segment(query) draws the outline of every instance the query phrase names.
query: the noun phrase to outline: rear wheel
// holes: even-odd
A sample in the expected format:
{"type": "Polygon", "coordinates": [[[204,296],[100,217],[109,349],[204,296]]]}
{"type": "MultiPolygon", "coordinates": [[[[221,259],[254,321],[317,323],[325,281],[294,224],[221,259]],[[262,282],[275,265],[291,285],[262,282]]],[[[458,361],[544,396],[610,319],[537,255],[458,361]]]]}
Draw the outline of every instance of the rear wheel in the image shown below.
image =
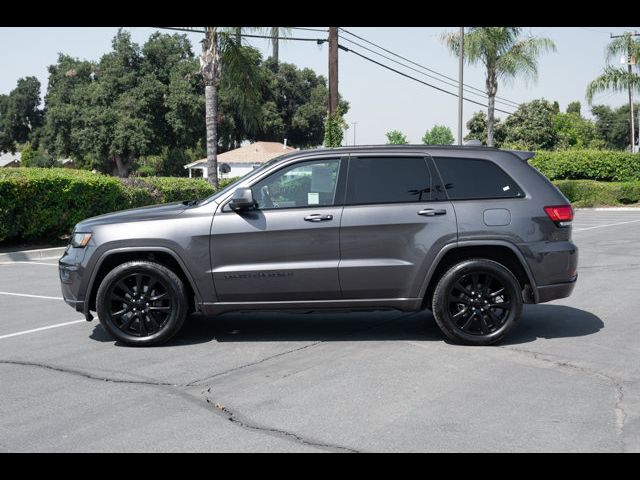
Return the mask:
{"type": "Polygon", "coordinates": [[[118,266],[108,273],[98,289],[96,301],[98,317],[104,328],[116,339],[130,346],[148,346],[164,343],[179,331],[183,324],[187,314],[188,304],[184,284],[176,274],[165,266],[150,261],[131,261],[118,266]]]}
{"type": "Polygon", "coordinates": [[[522,314],[522,301],[519,282],[509,269],[494,261],[485,259],[469,259],[456,264],[441,277],[434,291],[432,309],[436,322],[445,335],[456,343],[475,345],[490,345],[500,341],[516,326],[522,314]]]}

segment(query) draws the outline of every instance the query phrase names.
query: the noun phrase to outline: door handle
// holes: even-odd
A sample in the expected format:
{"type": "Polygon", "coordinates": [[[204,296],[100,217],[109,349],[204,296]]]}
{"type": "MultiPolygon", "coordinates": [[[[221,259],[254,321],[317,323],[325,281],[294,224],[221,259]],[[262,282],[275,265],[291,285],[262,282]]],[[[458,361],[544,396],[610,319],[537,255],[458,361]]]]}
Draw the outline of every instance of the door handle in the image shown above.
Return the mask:
{"type": "Polygon", "coordinates": [[[423,209],[418,212],[418,215],[425,216],[430,216],[443,215],[447,214],[445,209],[423,209]]]}
{"type": "Polygon", "coordinates": [[[316,222],[324,221],[328,221],[333,219],[333,215],[317,214],[312,214],[305,217],[304,218],[305,221],[316,222]]]}

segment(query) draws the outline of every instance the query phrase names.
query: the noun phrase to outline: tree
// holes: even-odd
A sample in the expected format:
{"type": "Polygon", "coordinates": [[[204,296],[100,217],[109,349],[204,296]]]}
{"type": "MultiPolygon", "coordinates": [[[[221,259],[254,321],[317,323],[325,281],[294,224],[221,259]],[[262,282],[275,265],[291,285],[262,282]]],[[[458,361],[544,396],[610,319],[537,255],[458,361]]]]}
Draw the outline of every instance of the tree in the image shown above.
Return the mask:
{"type": "Polygon", "coordinates": [[[240,97],[241,103],[238,107],[246,124],[257,123],[259,112],[255,107],[259,103],[260,89],[260,78],[255,64],[252,60],[252,56],[247,54],[247,50],[242,48],[239,27],[234,28],[237,35],[233,35],[234,27],[206,27],[206,31],[201,58],[201,72],[204,78],[205,87],[206,123],[208,181],[217,189],[219,185],[218,180],[217,147],[218,139],[217,135],[218,111],[218,96],[223,66],[228,71],[226,77],[237,88],[242,88],[244,94],[240,97]]]}
{"type": "Polygon", "coordinates": [[[558,113],[553,118],[553,129],[555,130],[557,138],[556,145],[556,149],[581,148],[603,148],[604,142],[599,136],[594,123],[581,117],[576,111],[568,113],[558,113]]]}
{"type": "Polygon", "coordinates": [[[40,83],[36,77],[25,77],[18,80],[16,88],[7,95],[0,95],[0,152],[10,151],[15,154],[18,144],[30,141],[34,132],[43,124],[44,112],[38,108],[41,102],[40,93],[40,83]]]}
{"type": "MultiPolygon", "coordinates": [[[[466,126],[469,132],[464,138],[464,140],[479,140],[483,145],[487,145],[487,112],[479,111],[472,115],[466,124],[466,126]]],[[[504,135],[503,126],[500,118],[494,118],[494,145],[498,146],[502,143],[504,135]]]]}
{"type": "Polygon", "coordinates": [[[429,131],[428,129],[425,133],[422,139],[422,143],[429,145],[451,145],[454,141],[454,137],[449,127],[442,125],[436,125],[429,131]]]}
{"type": "Polygon", "coordinates": [[[397,145],[401,145],[408,144],[409,142],[406,137],[403,133],[397,130],[393,130],[386,133],[387,140],[387,144],[397,145]]]}
{"type": "Polygon", "coordinates": [[[291,28],[287,27],[271,27],[270,32],[272,48],[272,58],[276,65],[279,63],[279,37],[284,36],[282,35],[287,35],[291,32],[291,28]]]}
{"type": "MultiPolygon", "coordinates": [[[[486,70],[485,74],[486,82],[485,87],[488,98],[487,121],[487,145],[494,146],[494,121],[495,99],[500,79],[510,80],[520,76],[533,79],[537,77],[538,64],[537,59],[540,54],[549,51],[555,51],[555,45],[553,41],[547,38],[541,38],[529,36],[520,40],[522,27],[472,27],[464,36],[464,58],[466,62],[471,64],[482,63],[486,70]]],[[[460,32],[443,34],[442,39],[449,49],[454,55],[459,56],[460,32]]]]}
{"type": "MultiPolygon", "coordinates": [[[[587,88],[586,97],[590,106],[594,96],[598,92],[609,91],[619,92],[627,90],[628,94],[629,117],[628,117],[630,126],[635,123],[632,117],[632,91],[640,92],[640,74],[634,73],[630,61],[626,67],[614,67],[609,65],[604,68],[603,73],[591,82],[587,88]]],[[[627,58],[629,56],[636,59],[636,68],[638,68],[637,60],[640,60],[640,41],[634,39],[631,34],[625,33],[624,35],[611,41],[606,48],[606,57],[608,61],[621,55],[627,58]]],[[[634,133],[630,127],[628,131],[630,144],[632,148],[635,143],[634,133]]]]}
{"type": "Polygon", "coordinates": [[[342,111],[339,107],[332,115],[327,114],[324,126],[324,141],[323,143],[325,147],[338,147],[342,145],[343,137],[343,131],[349,127],[344,120],[342,111]]]}
{"type": "Polygon", "coordinates": [[[581,104],[579,101],[575,101],[569,103],[566,110],[566,113],[576,113],[581,116],[581,104]]]}
{"type": "Polygon", "coordinates": [[[515,112],[507,118],[503,125],[504,137],[503,143],[512,147],[533,150],[551,150],[555,148],[558,138],[554,126],[555,109],[552,103],[543,99],[537,99],[530,102],[521,104],[515,112]]]}
{"type": "Polygon", "coordinates": [[[200,120],[204,114],[203,90],[196,60],[185,35],[153,34],[142,48],[132,42],[129,32],[120,30],[113,40],[112,51],[102,56],[98,62],[83,61],[61,54],[56,65],[49,66],[49,86],[46,98],[47,116],[43,138],[49,152],[57,155],[72,156],[80,166],[116,173],[120,176],[128,176],[130,170],[139,156],[159,154],[164,147],[174,148],[191,146],[204,137],[204,129],[200,120]]]}
{"type": "MultiPolygon", "coordinates": [[[[284,63],[276,64],[272,57],[263,63],[262,69],[265,80],[265,87],[262,98],[261,128],[257,133],[246,136],[252,140],[275,141],[282,142],[285,137],[291,145],[304,148],[317,146],[323,144],[325,123],[327,114],[328,89],[326,79],[309,68],[299,69],[293,64],[284,63]]],[[[339,96],[338,103],[338,108],[342,117],[349,111],[349,104],[339,96]]]]}
{"type": "MultiPolygon", "coordinates": [[[[597,105],[592,107],[591,111],[595,118],[595,127],[599,137],[604,141],[604,148],[610,149],[623,150],[628,147],[630,135],[630,124],[628,118],[630,109],[628,105],[624,105],[614,110],[609,106],[601,105],[597,105]]],[[[640,125],[636,123],[635,128],[636,136],[640,125]]],[[[640,104],[634,104],[635,111],[640,108],[640,104]]]]}

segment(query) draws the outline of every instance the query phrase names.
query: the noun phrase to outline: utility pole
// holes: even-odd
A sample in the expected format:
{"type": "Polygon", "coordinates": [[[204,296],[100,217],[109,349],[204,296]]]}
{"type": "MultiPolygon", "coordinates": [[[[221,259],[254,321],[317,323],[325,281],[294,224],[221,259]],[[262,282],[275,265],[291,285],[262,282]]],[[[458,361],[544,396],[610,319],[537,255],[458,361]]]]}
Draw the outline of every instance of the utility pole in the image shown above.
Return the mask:
{"type": "Polygon", "coordinates": [[[462,145],[463,121],[463,76],[464,54],[464,27],[460,27],[460,39],[459,62],[459,87],[458,91],[459,95],[458,114],[458,145],[462,145]]]}
{"type": "Polygon", "coordinates": [[[356,126],[358,122],[352,122],[352,123],[354,130],[354,137],[353,144],[355,147],[356,143],[356,126]]]}
{"type": "Polygon", "coordinates": [[[328,75],[328,95],[329,99],[328,112],[330,116],[337,111],[338,101],[338,27],[329,27],[329,38],[328,36],[329,48],[328,75]]]}
{"type": "MultiPolygon", "coordinates": [[[[629,105],[630,109],[629,113],[630,123],[630,135],[631,149],[632,153],[636,153],[635,140],[635,123],[631,81],[632,75],[632,66],[638,61],[632,57],[630,45],[628,45],[627,52],[627,62],[626,62],[628,69],[628,89],[629,105]]],[[[640,33],[634,32],[633,34],[629,33],[622,35],[615,35],[610,34],[610,38],[618,38],[625,37],[625,35],[636,36],[640,36],[640,33]]],[[[640,114],[639,116],[639,122],[640,120],[640,114]]]]}

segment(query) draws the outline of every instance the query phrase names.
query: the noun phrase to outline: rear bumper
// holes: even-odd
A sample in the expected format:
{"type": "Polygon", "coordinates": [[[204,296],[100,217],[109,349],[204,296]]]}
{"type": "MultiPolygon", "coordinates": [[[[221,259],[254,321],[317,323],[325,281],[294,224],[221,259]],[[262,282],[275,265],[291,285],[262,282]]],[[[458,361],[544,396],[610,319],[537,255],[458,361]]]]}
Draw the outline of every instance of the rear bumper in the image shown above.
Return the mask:
{"type": "Polygon", "coordinates": [[[543,303],[558,299],[565,298],[571,295],[575,287],[577,280],[577,274],[576,277],[573,281],[569,282],[537,286],[537,303],[543,303]]]}

